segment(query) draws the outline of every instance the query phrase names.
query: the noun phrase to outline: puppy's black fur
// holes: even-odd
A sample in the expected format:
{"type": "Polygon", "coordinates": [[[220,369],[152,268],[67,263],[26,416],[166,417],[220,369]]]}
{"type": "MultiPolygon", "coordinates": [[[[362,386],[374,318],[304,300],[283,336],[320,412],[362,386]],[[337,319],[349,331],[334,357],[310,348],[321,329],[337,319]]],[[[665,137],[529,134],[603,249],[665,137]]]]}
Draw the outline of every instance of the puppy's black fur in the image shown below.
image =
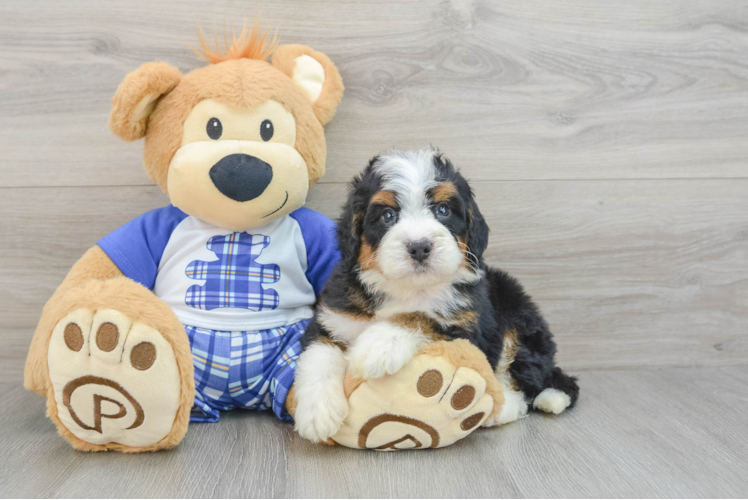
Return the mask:
{"type": "MultiPolygon", "coordinates": [[[[510,362],[508,370],[515,387],[522,391],[527,402],[531,403],[537,395],[547,388],[559,389],[569,396],[572,407],[577,400],[579,391],[575,378],[565,374],[554,362],[556,347],[552,333],[537,307],[518,281],[505,272],[486,265],[482,257],[488,243],[489,229],[475,201],[471,188],[465,179],[446,158],[434,152],[432,161],[436,188],[432,188],[428,196],[430,207],[438,221],[448,228],[458,246],[464,249],[465,267],[481,276],[470,282],[456,282],[450,285],[454,296],[463,299],[449,314],[431,314],[426,329],[431,331],[433,338],[467,339],[484,352],[493,369],[498,367],[505,345],[505,338],[511,337],[503,362],[510,362]],[[443,217],[438,214],[438,206],[444,203],[448,205],[449,216],[443,217]]],[[[363,173],[352,181],[348,198],[338,222],[338,239],[342,259],[323,289],[321,306],[338,315],[358,321],[378,321],[377,312],[387,300],[386,294],[364,284],[361,272],[376,265],[376,249],[390,227],[382,222],[382,214],[388,210],[398,211],[399,207],[380,200],[386,180],[376,167],[381,157],[374,157],[363,173]]],[[[336,335],[325,327],[317,314],[310,324],[302,341],[304,347],[319,341],[331,342],[345,348],[336,335]]]]}

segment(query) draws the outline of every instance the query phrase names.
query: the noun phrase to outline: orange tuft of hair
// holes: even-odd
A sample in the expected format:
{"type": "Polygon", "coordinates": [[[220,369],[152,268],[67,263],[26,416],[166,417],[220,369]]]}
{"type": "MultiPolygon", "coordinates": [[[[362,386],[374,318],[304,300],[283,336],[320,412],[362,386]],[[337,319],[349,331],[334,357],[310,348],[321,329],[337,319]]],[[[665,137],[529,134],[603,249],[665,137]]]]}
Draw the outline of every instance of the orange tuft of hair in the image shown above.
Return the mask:
{"type": "Polygon", "coordinates": [[[231,29],[231,44],[227,38],[226,30],[224,28],[224,52],[220,49],[216,30],[214,29],[215,50],[211,48],[201,27],[197,24],[198,36],[201,50],[190,47],[198,56],[212,64],[216,64],[225,61],[245,58],[259,60],[266,60],[271,55],[278,45],[277,38],[277,29],[270,40],[269,36],[270,26],[263,32],[261,28],[261,17],[252,23],[251,29],[247,30],[246,21],[241,32],[238,36],[231,29]]]}

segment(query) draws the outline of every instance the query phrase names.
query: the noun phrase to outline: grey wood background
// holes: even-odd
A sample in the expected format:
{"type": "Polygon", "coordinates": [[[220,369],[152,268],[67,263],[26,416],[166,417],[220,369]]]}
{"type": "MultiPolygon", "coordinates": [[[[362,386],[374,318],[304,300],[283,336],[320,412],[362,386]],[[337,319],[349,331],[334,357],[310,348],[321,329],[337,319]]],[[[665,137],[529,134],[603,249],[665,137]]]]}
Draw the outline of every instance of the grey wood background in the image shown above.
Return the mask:
{"type": "Polygon", "coordinates": [[[0,371],[3,404],[0,411],[0,494],[8,496],[747,496],[748,456],[748,162],[748,2],[736,0],[652,0],[396,1],[104,1],[4,0],[0,5],[0,296],[0,371]],[[145,456],[89,455],[72,452],[43,415],[44,401],[20,388],[24,357],[41,308],[75,260],[99,238],[134,217],[168,202],[141,170],[142,143],[122,143],[106,129],[111,97],[124,75],[147,61],[164,60],[187,71],[203,65],[186,44],[195,43],[195,23],[237,26],[260,11],[278,26],[282,43],[305,43],[328,54],[338,66],[348,89],[336,117],[328,127],[328,173],[311,193],[308,206],[335,217],[349,179],[382,149],[439,145],[471,179],[493,232],[486,259],[519,277],[544,311],[559,342],[559,363],[581,376],[583,394],[579,407],[558,419],[536,415],[505,428],[481,432],[445,451],[388,455],[312,447],[267,415],[228,415],[216,425],[195,426],[177,450],[145,456]]]}

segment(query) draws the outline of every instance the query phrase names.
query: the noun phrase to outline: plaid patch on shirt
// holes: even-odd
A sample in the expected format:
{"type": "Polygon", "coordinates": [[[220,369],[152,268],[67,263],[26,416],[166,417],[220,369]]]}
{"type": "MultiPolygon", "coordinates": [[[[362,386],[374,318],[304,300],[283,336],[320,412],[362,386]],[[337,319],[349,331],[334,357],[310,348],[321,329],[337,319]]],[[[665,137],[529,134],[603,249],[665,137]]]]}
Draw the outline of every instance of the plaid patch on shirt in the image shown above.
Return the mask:
{"type": "Polygon", "coordinates": [[[301,352],[301,339],[310,320],[304,320],[292,325],[253,332],[240,332],[218,331],[185,326],[190,342],[195,370],[196,394],[191,417],[192,422],[216,422],[219,418],[219,412],[239,408],[263,410],[271,409],[282,420],[292,420],[283,407],[288,392],[293,384],[297,360],[301,352]]]}
{"type": "Polygon", "coordinates": [[[196,260],[188,265],[185,272],[188,277],[197,280],[206,280],[205,285],[195,285],[188,288],[185,298],[186,304],[195,308],[209,310],[225,307],[247,309],[255,311],[272,310],[279,306],[279,296],[275,290],[263,288],[263,284],[277,283],[280,278],[280,267],[275,264],[261,264],[255,261],[270,243],[270,238],[263,235],[252,235],[244,232],[211,237],[206,247],[217,255],[218,260],[208,262],[196,260]]]}

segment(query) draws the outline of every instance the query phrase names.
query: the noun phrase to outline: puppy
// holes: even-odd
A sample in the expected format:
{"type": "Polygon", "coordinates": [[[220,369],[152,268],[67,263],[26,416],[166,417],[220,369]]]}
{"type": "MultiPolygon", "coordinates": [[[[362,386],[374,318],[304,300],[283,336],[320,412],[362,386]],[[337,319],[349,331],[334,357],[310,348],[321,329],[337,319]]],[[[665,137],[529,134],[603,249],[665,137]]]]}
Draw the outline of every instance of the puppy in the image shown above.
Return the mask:
{"type": "Polygon", "coordinates": [[[575,403],[579,394],[576,379],[565,374],[554,362],[556,347],[548,326],[536,306],[517,281],[505,272],[486,266],[481,257],[488,243],[488,228],[476,204],[466,179],[434,148],[415,152],[394,152],[374,157],[362,174],[351,181],[349,197],[338,222],[338,240],[342,258],[324,288],[318,308],[302,339],[303,349],[296,371],[296,431],[312,441],[325,440],[337,433],[349,410],[342,383],[347,369],[363,380],[397,372],[424,344],[435,340],[465,338],[484,352],[504,391],[505,403],[498,417],[484,425],[504,424],[525,416],[529,405],[538,410],[558,414],[575,403]]]}

